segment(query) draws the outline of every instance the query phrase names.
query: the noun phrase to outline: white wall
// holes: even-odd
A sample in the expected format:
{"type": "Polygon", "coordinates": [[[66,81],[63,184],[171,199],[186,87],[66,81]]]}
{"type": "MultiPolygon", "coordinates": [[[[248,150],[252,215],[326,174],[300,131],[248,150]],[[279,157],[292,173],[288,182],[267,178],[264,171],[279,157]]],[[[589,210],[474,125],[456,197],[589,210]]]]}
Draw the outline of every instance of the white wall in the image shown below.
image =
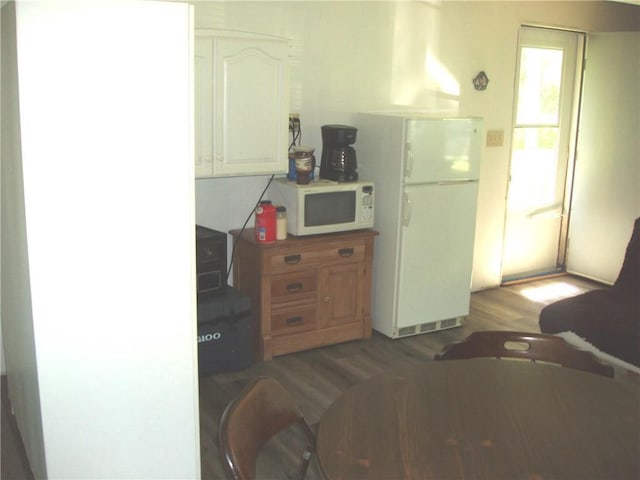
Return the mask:
{"type": "Polygon", "coordinates": [[[6,152],[3,141],[3,165],[13,174],[3,179],[3,196],[8,181],[23,179],[23,192],[18,185],[8,191],[18,210],[3,209],[2,235],[13,251],[2,249],[3,336],[12,403],[22,411],[17,417],[36,476],[60,479],[112,478],[121,479],[200,478],[195,294],[194,191],[192,156],[192,57],[189,7],[184,4],[152,1],[80,2],[18,2],[16,12],[19,115],[14,103],[10,134],[13,148],[6,152]]]}
{"type": "MultiPolygon", "coordinates": [[[[596,31],[639,30],[640,7],[610,2],[417,2],[244,2],[196,2],[196,26],[202,28],[223,28],[278,35],[291,39],[290,111],[301,113],[304,143],[315,146],[318,157],[321,153],[320,125],[332,123],[354,124],[355,112],[373,110],[418,110],[432,112],[445,112],[484,117],[486,129],[503,129],[506,135],[504,147],[483,148],[473,280],[474,290],[498,285],[500,281],[503,226],[504,222],[518,27],[524,23],[596,31]],[[475,91],[470,80],[483,69],[491,80],[485,92],[475,91]]],[[[222,231],[241,226],[267,182],[267,177],[198,180],[196,184],[197,222],[222,231]]]]}
{"type": "Polygon", "coordinates": [[[608,283],[614,283],[620,271],[635,219],[640,215],[640,141],[637,136],[640,131],[640,33],[635,32],[603,33],[591,35],[588,39],[584,101],[581,110],[581,122],[569,233],[568,270],[608,283]]]}

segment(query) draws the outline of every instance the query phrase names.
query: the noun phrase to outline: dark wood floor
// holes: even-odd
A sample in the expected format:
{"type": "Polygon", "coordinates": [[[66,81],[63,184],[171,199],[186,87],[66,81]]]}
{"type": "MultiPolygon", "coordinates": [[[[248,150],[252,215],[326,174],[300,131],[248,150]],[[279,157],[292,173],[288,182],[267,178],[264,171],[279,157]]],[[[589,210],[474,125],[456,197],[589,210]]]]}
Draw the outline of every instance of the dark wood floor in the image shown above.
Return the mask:
{"type": "MultiPolygon", "coordinates": [[[[448,343],[460,340],[475,330],[514,330],[538,332],[538,315],[543,306],[563,296],[572,296],[601,286],[590,281],[570,276],[563,276],[472,293],[470,314],[462,327],[394,340],[389,339],[375,332],[371,340],[356,341],[278,357],[268,362],[260,362],[243,371],[212,375],[200,379],[200,418],[202,479],[225,479],[218,451],[218,422],[225,407],[252,379],[263,375],[275,377],[290,391],[310,423],[315,424],[330,404],[352,385],[382,371],[414,365],[430,360],[448,343]],[[559,283],[567,284],[573,290],[550,296],[552,287],[559,283]],[[534,290],[547,294],[544,298],[534,301],[524,296],[524,292],[534,290]]],[[[13,421],[10,415],[5,419],[7,407],[3,393],[2,438],[2,479],[24,480],[31,477],[23,471],[19,448],[15,448],[16,440],[15,435],[5,436],[5,424],[13,421]]],[[[274,452],[295,444],[295,433],[292,437],[284,437],[274,444],[274,452]]],[[[267,455],[261,468],[262,472],[270,472],[279,462],[267,455]]],[[[312,468],[308,477],[318,478],[312,468]]],[[[271,474],[265,473],[265,478],[269,478],[271,474]]]]}

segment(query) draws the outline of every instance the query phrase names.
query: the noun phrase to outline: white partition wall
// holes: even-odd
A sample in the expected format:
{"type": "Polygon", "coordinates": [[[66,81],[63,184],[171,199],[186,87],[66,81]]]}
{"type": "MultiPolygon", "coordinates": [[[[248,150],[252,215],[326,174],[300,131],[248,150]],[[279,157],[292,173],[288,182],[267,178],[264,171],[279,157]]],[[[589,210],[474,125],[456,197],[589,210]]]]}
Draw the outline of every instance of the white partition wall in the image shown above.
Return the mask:
{"type": "MultiPolygon", "coordinates": [[[[16,349],[6,348],[6,367],[11,393],[39,393],[39,401],[17,416],[21,427],[39,415],[42,423],[22,431],[37,476],[60,479],[187,479],[200,478],[195,294],[194,187],[192,160],[192,21],[189,6],[182,3],[125,0],[97,1],[17,2],[15,13],[19,108],[18,147],[6,161],[22,170],[24,211],[16,223],[24,223],[24,237],[15,242],[26,252],[26,265],[14,265],[27,279],[24,307],[32,311],[21,318],[6,318],[3,304],[3,342],[7,344],[33,344],[35,365],[23,362],[16,349]],[[11,323],[26,320],[32,322],[32,339],[27,330],[11,323]]],[[[3,220],[3,237],[12,235],[12,225],[3,220]]],[[[3,254],[3,266],[14,261],[3,254]]]]}

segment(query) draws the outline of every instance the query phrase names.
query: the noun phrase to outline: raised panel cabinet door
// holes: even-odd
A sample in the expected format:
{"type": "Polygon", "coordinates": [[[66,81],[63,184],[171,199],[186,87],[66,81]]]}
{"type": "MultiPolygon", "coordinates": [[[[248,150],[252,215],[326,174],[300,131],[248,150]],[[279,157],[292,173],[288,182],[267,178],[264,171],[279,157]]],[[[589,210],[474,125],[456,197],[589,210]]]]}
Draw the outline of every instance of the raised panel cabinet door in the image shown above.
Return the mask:
{"type": "Polygon", "coordinates": [[[288,46],[285,40],[267,40],[247,38],[224,38],[214,38],[214,176],[225,176],[280,173],[286,173],[288,164],[287,144],[288,138],[288,46]]]}
{"type": "Polygon", "coordinates": [[[362,317],[363,271],[362,263],[355,262],[325,267],[321,271],[321,294],[318,302],[320,315],[318,320],[320,329],[328,327],[362,321],[362,317]]]}
{"type": "Polygon", "coordinates": [[[194,151],[195,173],[196,178],[211,177],[213,173],[213,39],[206,37],[202,38],[196,37],[194,43],[194,134],[195,140],[194,151]]]}

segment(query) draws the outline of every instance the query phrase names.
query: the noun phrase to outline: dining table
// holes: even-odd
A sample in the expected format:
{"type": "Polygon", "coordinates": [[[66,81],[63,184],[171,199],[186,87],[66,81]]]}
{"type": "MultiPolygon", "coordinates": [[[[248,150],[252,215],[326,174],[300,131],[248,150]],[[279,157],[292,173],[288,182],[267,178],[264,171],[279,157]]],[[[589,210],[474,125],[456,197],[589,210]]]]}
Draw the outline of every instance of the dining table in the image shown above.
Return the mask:
{"type": "Polygon", "coordinates": [[[482,358],[476,359],[430,361],[400,370],[385,371],[349,387],[323,414],[318,425],[317,438],[318,463],[323,474],[328,480],[472,479],[507,480],[594,479],[640,479],[640,387],[596,374],[546,363],[516,360],[482,358]]]}

